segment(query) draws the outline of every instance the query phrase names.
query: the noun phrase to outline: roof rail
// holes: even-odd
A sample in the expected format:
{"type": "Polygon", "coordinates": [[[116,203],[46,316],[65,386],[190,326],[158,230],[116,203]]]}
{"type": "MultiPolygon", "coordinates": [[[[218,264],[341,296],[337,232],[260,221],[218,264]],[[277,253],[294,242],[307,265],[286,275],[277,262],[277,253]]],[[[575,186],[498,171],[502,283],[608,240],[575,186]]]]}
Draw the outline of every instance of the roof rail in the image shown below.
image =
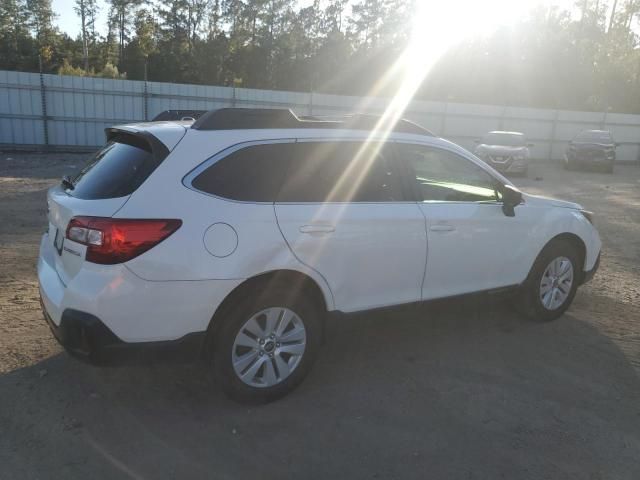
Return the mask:
{"type": "MultiPolygon", "coordinates": [[[[209,111],[198,118],[191,128],[198,130],[266,129],[336,129],[375,130],[378,126],[381,116],[365,114],[357,114],[334,117],[298,116],[289,109],[224,108],[223,108],[209,111]]],[[[431,132],[416,124],[407,120],[398,119],[391,130],[399,132],[433,136],[431,132]]]]}

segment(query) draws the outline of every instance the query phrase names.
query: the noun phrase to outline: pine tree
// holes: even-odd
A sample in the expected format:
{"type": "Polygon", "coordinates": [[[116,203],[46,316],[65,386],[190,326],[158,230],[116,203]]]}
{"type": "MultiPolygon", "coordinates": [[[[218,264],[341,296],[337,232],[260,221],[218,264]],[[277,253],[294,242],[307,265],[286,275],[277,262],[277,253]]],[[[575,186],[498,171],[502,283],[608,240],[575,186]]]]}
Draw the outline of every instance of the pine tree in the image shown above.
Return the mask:
{"type": "Polygon", "coordinates": [[[34,35],[37,45],[38,53],[42,60],[42,65],[45,70],[50,70],[54,67],[53,63],[55,46],[57,38],[57,31],[53,24],[55,16],[51,6],[51,0],[27,0],[26,7],[28,14],[28,24],[34,35]]]}
{"type": "Polygon", "coordinates": [[[118,54],[118,65],[123,62],[124,56],[125,46],[128,41],[135,16],[135,9],[141,4],[143,0],[109,0],[110,7],[109,14],[109,36],[113,37],[117,36],[118,54]]]}
{"type": "Polygon", "coordinates": [[[95,21],[98,9],[96,0],[77,0],[74,9],[80,18],[81,26],[81,31],[83,63],[83,67],[85,71],[89,71],[89,48],[95,44],[95,21]]]}

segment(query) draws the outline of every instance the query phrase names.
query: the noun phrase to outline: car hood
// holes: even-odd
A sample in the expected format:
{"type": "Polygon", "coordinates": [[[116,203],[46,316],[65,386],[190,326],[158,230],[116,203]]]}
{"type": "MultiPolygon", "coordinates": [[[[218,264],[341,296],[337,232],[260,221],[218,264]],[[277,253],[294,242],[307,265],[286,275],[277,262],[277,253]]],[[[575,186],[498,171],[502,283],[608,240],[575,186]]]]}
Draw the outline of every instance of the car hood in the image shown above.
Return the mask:
{"type": "Polygon", "coordinates": [[[536,206],[549,206],[574,209],[578,210],[582,210],[583,208],[581,205],[576,203],[552,198],[541,196],[524,193],[523,194],[526,203],[536,206]]]}
{"type": "Polygon", "coordinates": [[[480,144],[476,149],[476,153],[483,153],[491,155],[501,155],[505,156],[518,155],[528,155],[530,150],[525,146],[518,146],[520,147],[508,146],[494,145],[480,144]]]}

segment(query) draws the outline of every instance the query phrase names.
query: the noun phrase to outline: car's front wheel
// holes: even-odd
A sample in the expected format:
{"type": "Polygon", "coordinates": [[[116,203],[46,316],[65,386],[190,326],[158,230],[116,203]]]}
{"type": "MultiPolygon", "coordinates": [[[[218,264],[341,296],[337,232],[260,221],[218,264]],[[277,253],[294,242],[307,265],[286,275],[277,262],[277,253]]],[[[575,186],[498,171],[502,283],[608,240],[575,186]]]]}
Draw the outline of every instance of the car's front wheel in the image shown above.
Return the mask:
{"type": "Polygon", "coordinates": [[[527,279],[521,288],[520,294],[515,299],[516,307],[529,318],[540,321],[551,321],[561,316],[570,306],[576,293],[581,272],[580,267],[579,256],[570,242],[559,240],[550,244],[541,252],[533,266],[527,279]]]}
{"type": "Polygon", "coordinates": [[[217,380],[225,392],[234,400],[251,403],[265,403],[284,396],[300,384],[310,369],[317,355],[321,339],[321,308],[309,297],[292,298],[289,290],[270,289],[268,299],[238,303],[229,310],[220,320],[224,322],[214,340],[213,360],[217,380]]]}

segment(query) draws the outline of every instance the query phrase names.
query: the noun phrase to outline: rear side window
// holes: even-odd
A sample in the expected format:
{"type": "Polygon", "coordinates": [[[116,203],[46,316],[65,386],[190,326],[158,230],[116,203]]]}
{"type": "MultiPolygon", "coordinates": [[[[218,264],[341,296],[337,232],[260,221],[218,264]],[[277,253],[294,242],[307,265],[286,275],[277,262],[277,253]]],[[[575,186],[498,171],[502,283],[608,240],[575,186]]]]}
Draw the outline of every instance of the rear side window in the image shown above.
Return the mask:
{"type": "Polygon", "coordinates": [[[72,179],[73,189],[68,190],[69,195],[83,199],[101,199],[122,197],[131,194],[144,182],[157,166],[158,162],[154,158],[149,145],[145,140],[131,135],[121,135],[111,140],[91,158],[79,173],[72,179]]]}
{"type": "Polygon", "coordinates": [[[193,187],[204,192],[225,198],[242,201],[263,202],[274,202],[278,195],[282,184],[287,173],[291,147],[291,143],[276,143],[251,146],[235,151],[217,162],[196,177],[192,182],[193,187]]]}
{"type": "Polygon", "coordinates": [[[234,152],[220,160],[200,174],[191,183],[196,189],[228,199],[255,202],[386,202],[403,200],[398,177],[392,169],[390,157],[381,144],[366,144],[358,142],[301,142],[297,143],[279,143],[250,146],[234,152]]]}
{"type": "Polygon", "coordinates": [[[284,202],[390,202],[403,200],[400,180],[392,167],[391,157],[385,146],[380,143],[342,142],[301,142],[293,145],[291,166],[278,200],[284,202]]]}

